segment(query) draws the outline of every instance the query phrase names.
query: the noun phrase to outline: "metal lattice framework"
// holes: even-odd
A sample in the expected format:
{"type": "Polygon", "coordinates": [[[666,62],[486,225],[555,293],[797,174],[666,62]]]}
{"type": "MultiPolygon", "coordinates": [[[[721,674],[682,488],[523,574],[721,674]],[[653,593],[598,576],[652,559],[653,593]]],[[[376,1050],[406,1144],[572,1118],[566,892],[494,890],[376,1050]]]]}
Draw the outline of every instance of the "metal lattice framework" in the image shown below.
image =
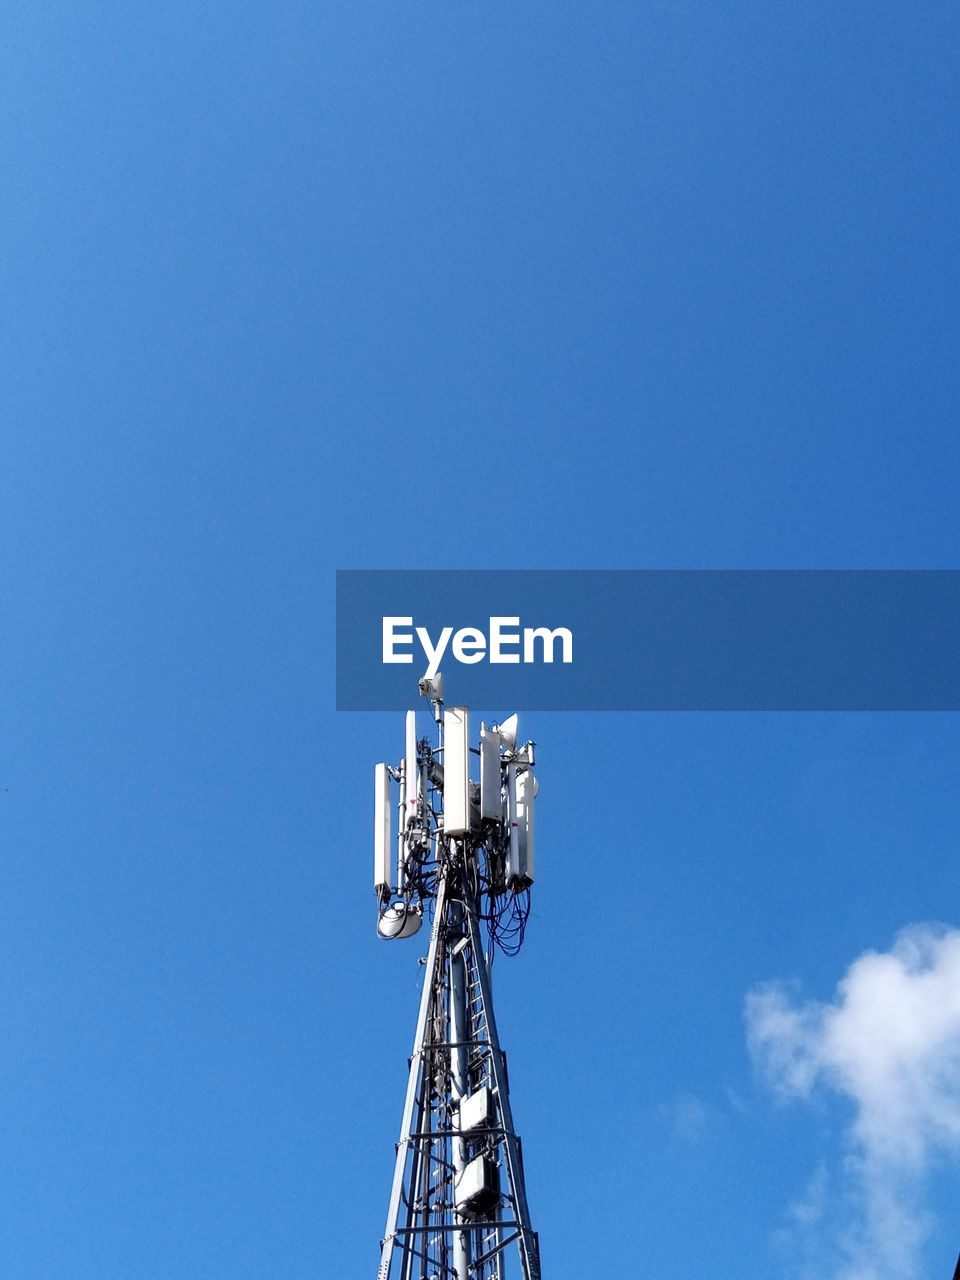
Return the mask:
{"type": "MultiPolygon", "coordinates": [[[[469,755],[443,760],[444,719],[438,684],[430,687],[440,745],[418,740],[414,764],[408,721],[408,755],[400,768],[386,767],[401,789],[397,890],[378,877],[382,935],[402,938],[415,930],[425,906],[432,909],[432,925],[406,1094],[378,1280],[540,1280],[539,1250],[527,1203],[521,1146],[512,1119],[505,1054],[500,1044],[491,995],[491,963],[495,949],[518,950],[529,909],[529,885],[532,879],[532,785],[525,789],[522,775],[533,762],[533,743],[517,751],[508,733],[496,726],[482,731],[480,755],[485,792],[468,778],[469,755]],[[454,813],[453,786],[462,784],[466,813],[444,825],[444,792],[448,814],[454,813]]],[[[465,727],[466,710],[453,709],[465,727]]]]}

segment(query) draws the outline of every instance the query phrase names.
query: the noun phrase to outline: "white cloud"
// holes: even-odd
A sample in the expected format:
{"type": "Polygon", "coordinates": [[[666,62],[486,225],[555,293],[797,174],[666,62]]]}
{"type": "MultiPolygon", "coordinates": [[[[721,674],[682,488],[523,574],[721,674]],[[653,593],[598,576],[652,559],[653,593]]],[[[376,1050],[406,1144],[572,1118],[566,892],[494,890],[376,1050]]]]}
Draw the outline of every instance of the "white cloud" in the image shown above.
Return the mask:
{"type": "Polygon", "coordinates": [[[775,1091],[783,1097],[806,1098],[819,1086],[848,1099],[854,1106],[841,1173],[843,1182],[831,1202],[846,1211],[791,1216],[807,1233],[818,1232],[817,1253],[821,1261],[804,1273],[839,1280],[915,1280],[930,1222],[922,1206],[924,1176],[937,1156],[960,1156],[960,931],[929,925],[914,925],[900,933],[889,953],[866,952],[851,965],[830,1003],[802,1001],[784,984],[770,984],[747,995],[746,1007],[748,1038],[753,1056],[775,1091]]]}
{"type": "Polygon", "coordinates": [[[694,1094],[685,1091],[659,1108],[659,1114],[674,1141],[685,1144],[696,1144],[705,1138],[715,1123],[716,1115],[713,1107],[694,1094]]]}
{"type": "Polygon", "coordinates": [[[801,1196],[792,1202],[788,1208],[788,1217],[802,1226],[807,1227],[819,1224],[823,1219],[827,1209],[829,1190],[829,1176],[826,1164],[821,1161],[801,1196]]]}

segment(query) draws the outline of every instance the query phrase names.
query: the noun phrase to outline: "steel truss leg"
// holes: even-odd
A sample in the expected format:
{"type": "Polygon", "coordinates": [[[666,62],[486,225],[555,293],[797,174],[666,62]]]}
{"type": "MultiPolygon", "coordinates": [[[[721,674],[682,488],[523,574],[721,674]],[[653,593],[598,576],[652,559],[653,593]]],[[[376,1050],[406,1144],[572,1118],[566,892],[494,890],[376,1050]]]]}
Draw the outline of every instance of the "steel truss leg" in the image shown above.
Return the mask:
{"type": "MultiPolygon", "coordinates": [[[[447,896],[446,876],[438,887],[433,925],[425,970],[423,988],[411,1060],[390,1200],[377,1280],[388,1280],[395,1243],[404,1184],[404,1174],[411,1143],[412,1124],[421,1074],[425,1069],[423,1049],[426,1041],[426,1032],[439,978],[438,961],[441,950],[440,940],[443,935],[447,896]]],[[[411,1182],[411,1199],[416,1193],[416,1184],[411,1182]]]]}

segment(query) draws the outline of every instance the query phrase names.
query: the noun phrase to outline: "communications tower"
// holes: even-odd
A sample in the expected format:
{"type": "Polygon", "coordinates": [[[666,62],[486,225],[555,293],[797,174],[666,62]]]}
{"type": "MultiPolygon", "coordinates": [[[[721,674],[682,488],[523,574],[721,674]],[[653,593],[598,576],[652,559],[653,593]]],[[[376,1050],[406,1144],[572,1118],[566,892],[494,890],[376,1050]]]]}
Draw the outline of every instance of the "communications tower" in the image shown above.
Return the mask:
{"type": "Polygon", "coordinates": [[[539,1250],[527,1203],[521,1147],[511,1113],[505,1056],[500,1044],[491,995],[491,965],[496,949],[515,955],[522,943],[533,879],[534,829],[534,742],[517,745],[517,717],[480,729],[479,748],[470,745],[468,709],[443,707],[442,676],[419,681],[433,712],[434,739],[417,737],[416,712],[407,711],[404,758],[399,765],[377,764],[375,771],[375,885],[378,901],[378,933],[385,938],[407,938],[419,931],[425,912],[432,921],[420,1004],[377,1280],[541,1280],[539,1250]],[[398,815],[396,839],[393,834],[393,811],[398,815]]]}

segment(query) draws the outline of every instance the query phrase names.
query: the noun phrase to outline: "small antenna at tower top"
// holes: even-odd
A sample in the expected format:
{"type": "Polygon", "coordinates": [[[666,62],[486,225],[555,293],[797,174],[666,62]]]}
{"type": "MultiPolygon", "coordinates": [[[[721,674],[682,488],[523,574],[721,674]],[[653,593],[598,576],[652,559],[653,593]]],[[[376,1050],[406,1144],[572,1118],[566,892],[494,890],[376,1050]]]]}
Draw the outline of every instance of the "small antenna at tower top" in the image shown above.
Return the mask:
{"type": "Polygon", "coordinates": [[[427,697],[433,702],[442,702],[443,698],[443,683],[442,672],[433,677],[424,677],[419,680],[419,692],[421,696],[427,697]]]}
{"type": "Polygon", "coordinates": [[[438,673],[432,677],[425,676],[419,680],[419,695],[429,698],[435,721],[438,725],[442,724],[443,692],[443,680],[442,673],[438,673]]]}

